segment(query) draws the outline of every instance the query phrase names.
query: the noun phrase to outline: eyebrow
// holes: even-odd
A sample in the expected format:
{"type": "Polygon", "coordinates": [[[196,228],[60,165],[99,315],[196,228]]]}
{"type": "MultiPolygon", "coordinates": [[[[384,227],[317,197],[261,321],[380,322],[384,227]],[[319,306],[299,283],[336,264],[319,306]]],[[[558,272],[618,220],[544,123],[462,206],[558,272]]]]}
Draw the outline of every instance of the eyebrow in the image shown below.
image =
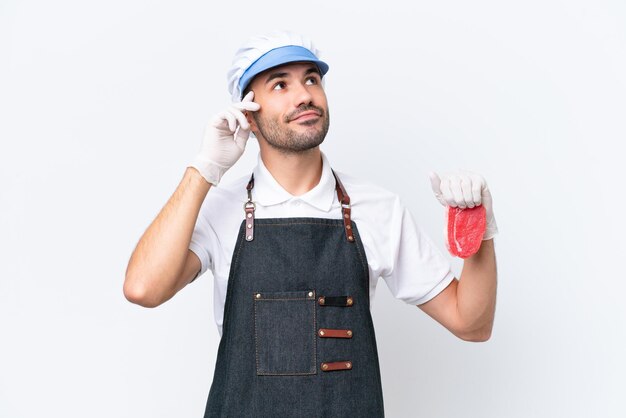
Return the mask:
{"type": "Polygon", "coordinates": [[[287,73],[285,72],[274,72],[269,75],[266,80],[265,83],[266,84],[273,80],[277,78],[282,78],[287,76],[287,73]]]}
{"type": "MultiPolygon", "coordinates": [[[[287,72],[274,72],[269,74],[265,81],[265,85],[266,84],[275,79],[279,78],[283,78],[289,75],[288,74],[287,72]]],[[[316,65],[312,65],[305,73],[305,77],[306,76],[310,75],[308,74],[317,73],[321,78],[321,74],[319,70],[316,65]]]]}

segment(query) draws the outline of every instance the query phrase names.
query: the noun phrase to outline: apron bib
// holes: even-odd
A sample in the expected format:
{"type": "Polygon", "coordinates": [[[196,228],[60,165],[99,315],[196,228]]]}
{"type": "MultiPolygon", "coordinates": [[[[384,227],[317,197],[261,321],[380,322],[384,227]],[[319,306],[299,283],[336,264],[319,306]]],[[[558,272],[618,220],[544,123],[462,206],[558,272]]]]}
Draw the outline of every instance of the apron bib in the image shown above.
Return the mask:
{"type": "Polygon", "coordinates": [[[343,219],[301,218],[254,219],[254,204],[251,197],[254,179],[248,184],[248,200],[231,264],[224,311],[223,333],[219,346],[215,370],[204,417],[366,417],[384,417],[382,390],[375,336],[369,305],[369,277],[366,257],[356,224],[351,221],[349,197],[335,174],[339,200],[342,204],[343,219]]]}

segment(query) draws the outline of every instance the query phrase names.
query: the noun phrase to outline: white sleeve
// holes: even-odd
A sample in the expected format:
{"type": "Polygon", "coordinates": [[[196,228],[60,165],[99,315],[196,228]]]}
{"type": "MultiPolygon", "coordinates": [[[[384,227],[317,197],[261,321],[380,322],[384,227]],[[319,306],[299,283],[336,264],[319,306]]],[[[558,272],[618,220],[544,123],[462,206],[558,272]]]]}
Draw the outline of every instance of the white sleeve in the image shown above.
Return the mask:
{"type": "Polygon", "coordinates": [[[412,305],[420,305],[430,300],[446,288],[455,277],[449,262],[426,234],[417,226],[407,208],[402,205],[398,197],[394,203],[390,235],[390,270],[382,276],[394,297],[412,305]]]}
{"type": "Polygon", "coordinates": [[[211,227],[203,215],[201,209],[194,228],[189,246],[189,249],[197,255],[201,263],[201,270],[197,277],[198,277],[205,273],[212,265],[212,258],[210,252],[212,238],[214,234],[211,227]]]}

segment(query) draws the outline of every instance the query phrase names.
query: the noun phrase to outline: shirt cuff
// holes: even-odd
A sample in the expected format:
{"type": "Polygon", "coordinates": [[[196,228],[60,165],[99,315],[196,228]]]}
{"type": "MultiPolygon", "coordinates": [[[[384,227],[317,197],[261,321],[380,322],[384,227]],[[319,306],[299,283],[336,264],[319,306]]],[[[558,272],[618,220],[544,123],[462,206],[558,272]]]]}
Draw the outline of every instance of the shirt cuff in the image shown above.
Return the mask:
{"type": "Polygon", "coordinates": [[[409,303],[415,305],[420,305],[425,303],[431,300],[447,287],[455,278],[454,273],[450,270],[446,276],[430,291],[427,294],[416,301],[409,303]]]}
{"type": "Polygon", "coordinates": [[[201,263],[201,269],[196,278],[204,274],[208,268],[209,264],[208,256],[205,250],[201,246],[194,242],[191,242],[188,249],[195,253],[199,259],[201,263]]]}

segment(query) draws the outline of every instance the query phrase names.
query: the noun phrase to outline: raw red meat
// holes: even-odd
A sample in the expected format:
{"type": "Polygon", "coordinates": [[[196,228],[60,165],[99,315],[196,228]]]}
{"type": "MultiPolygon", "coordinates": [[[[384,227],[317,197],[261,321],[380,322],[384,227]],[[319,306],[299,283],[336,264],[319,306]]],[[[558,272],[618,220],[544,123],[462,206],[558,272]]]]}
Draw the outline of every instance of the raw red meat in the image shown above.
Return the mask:
{"type": "Polygon", "coordinates": [[[468,208],[462,209],[454,207],[448,207],[446,214],[446,222],[447,226],[446,237],[446,245],[448,250],[453,256],[457,256],[461,258],[466,258],[476,253],[481,245],[486,226],[486,212],[484,206],[480,205],[473,208],[468,208]]]}

